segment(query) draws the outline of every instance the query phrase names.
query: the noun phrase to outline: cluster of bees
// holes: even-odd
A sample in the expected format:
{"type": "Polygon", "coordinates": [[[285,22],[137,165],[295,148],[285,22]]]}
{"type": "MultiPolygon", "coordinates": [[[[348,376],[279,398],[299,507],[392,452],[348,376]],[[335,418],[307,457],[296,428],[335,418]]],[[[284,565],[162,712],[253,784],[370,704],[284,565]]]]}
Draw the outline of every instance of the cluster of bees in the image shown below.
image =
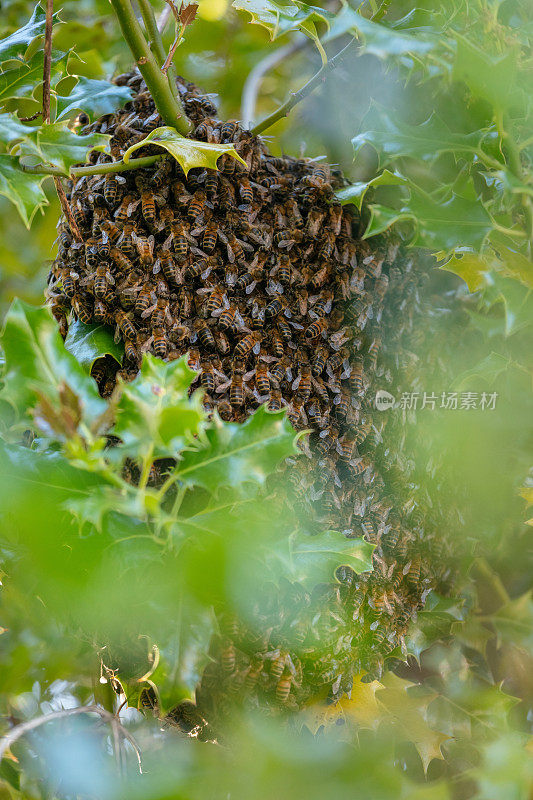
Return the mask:
{"type": "MultiPolygon", "coordinates": [[[[210,99],[181,77],[177,84],[197,140],[232,143],[247,166],[226,154],[218,160],[218,169],[192,169],[186,178],[178,163],[167,157],[148,168],[81,178],[69,187],[68,201],[83,240],[76,242],[64,217],[59,222],[58,253],[50,272],[47,298],[64,335],[70,319],[107,324],[124,343],[124,361],[117,374],[127,380],[136,376],[145,351],[172,361],[187,352],[208,412],[216,409],[223,420],[242,421],[265,402],[270,410],[286,409],[293,427],[313,431],[302,443],[302,455],[289,460],[282,469],[290,505],[311,529],[332,528],[376,544],[373,572],[357,576],[348,567],[338,570],[338,583],[312,598],[302,592],[294,603],[295,617],[288,621],[281,594],[271,602],[279,604],[280,625],[271,625],[264,641],[251,643],[237,622],[222,630],[215,655],[198,691],[203,700],[216,688],[237,688],[249,695],[263,693],[284,707],[304,696],[306,685],[330,683],[333,695],[349,689],[351,676],[363,669],[371,679],[379,675],[385,657],[400,645],[409,622],[437,577],[424,548],[431,503],[408,488],[410,467],[402,452],[402,430],[386,434],[387,417],[372,406],[376,389],[394,385],[395,375],[408,365],[400,362],[399,317],[406,331],[418,304],[424,273],[391,241],[382,241],[376,251],[357,236],[359,220],[336,200],[335,190],[343,185],[342,174],[321,161],[272,156],[262,141],[233,121],[221,122],[210,99]],[[324,641],[332,641],[332,649],[324,655],[324,641]]],[[[137,92],[129,105],[83,129],[111,134],[110,155],[93,153],[93,164],[119,159],[130,145],[140,141],[162,122],[138,72],[119,77],[137,92]]],[[[118,377],[111,359],[99,359],[92,370],[104,397],[112,392],[118,377]]],[[[148,146],[142,155],[161,152],[148,146]]]]}

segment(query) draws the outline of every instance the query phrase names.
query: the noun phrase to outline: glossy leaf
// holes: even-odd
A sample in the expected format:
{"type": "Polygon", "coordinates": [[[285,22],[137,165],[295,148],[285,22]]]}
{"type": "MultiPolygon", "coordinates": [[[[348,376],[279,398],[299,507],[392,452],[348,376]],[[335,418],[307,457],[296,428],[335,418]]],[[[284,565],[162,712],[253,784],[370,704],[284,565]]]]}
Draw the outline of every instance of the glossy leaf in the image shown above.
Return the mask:
{"type": "Polygon", "coordinates": [[[70,323],[64,347],[75,357],[77,362],[89,373],[95,360],[109,354],[120,364],[122,360],[124,350],[122,342],[115,343],[113,331],[105,326],[92,323],[87,325],[79,320],[74,320],[70,323]]]}
{"type": "Polygon", "coordinates": [[[45,12],[40,5],[36,5],[34,9],[31,17],[26,24],[15,31],[9,36],[0,41],[0,62],[15,59],[23,59],[26,53],[28,47],[36,37],[44,35],[45,25],[45,12]]]}
{"type": "MultiPolygon", "coordinates": [[[[28,62],[22,62],[21,65],[0,74],[0,108],[9,100],[26,100],[32,97],[35,90],[41,86],[43,70],[43,51],[37,51],[28,62]]],[[[52,90],[66,72],[67,55],[53,51],[52,55],[51,68],[51,84],[52,90]]]]}
{"type": "Polygon", "coordinates": [[[102,115],[113,113],[131,99],[133,92],[131,88],[126,86],[119,86],[106,80],[97,80],[85,77],[79,75],[77,84],[67,96],[58,95],[56,99],[57,103],[57,121],[71,117],[77,112],[82,111],[88,115],[92,121],[102,115]]]}
{"type": "MultiPolygon", "coordinates": [[[[448,260],[440,268],[456,274],[464,280],[467,285],[470,292],[475,292],[487,285],[487,275],[490,270],[490,267],[483,258],[482,258],[473,251],[464,249],[466,250],[456,250],[448,260]]],[[[445,256],[444,253],[436,253],[437,258],[445,256]]]]}
{"type": "Polygon", "coordinates": [[[37,175],[25,173],[20,169],[18,158],[4,154],[0,154],[0,194],[8,198],[16,207],[25,225],[28,229],[36,212],[49,204],[41,185],[47,176],[37,175]]]}
{"type": "Polygon", "coordinates": [[[16,409],[20,417],[28,418],[41,393],[53,403],[59,404],[59,390],[62,384],[68,384],[79,398],[85,420],[92,421],[106,409],[106,403],[99,395],[94,381],[88,377],[73,355],[66,350],[55,321],[48,309],[34,307],[15,299],[7,315],[0,341],[6,357],[5,385],[1,395],[16,409]]]}
{"type": "Polygon", "coordinates": [[[383,684],[376,680],[366,683],[361,682],[363,674],[354,676],[353,685],[349,696],[343,696],[335,703],[326,704],[322,701],[307,706],[300,716],[314,736],[322,726],[327,729],[340,723],[360,729],[368,729],[375,730],[383,719],[383,712],[376,698],[376,690],[384,688],[383,684]]]}
{"type": "Polygon", "coordinates": [[[320,583],[327,583],[335,580],[335,572],[341,565],[347,565],[357,574],[373,570],[372,556],[375,546],[361,539],[347,539],[340,531],[328,530],[316,535],[311,535],[299,532],[292,535],[290,545],[290,558],[292,573],[295,580],[303,584],[313,586],[320,583]]]}
{"type": "Polygon", "coordinates": [[[245,162],[238,154],[232,144],[217,144],[198,141],[181,136],[174,128],[166,126],[153,130],[147,137],[131,146],[124,154],[123,158],[124,162],[128,163],[133,153],[140,148],[147,145],[157,145],[168,151],[178,162],[186,176],[191,168],[200,167],[216,169],[218,160],[221,155],[228,154],[246,166],[245,162]]]}
{"type": "Polygon", "coordinates": [[[294,31],[300,31],[314,41],[321,55],[324,64],[327,60],[317,32],[317,25],[325,25],[328,29],[335,16],[324,9],[311,6],[297,0],[285,4],[278,3],[273,0],[233,0],[233,7],[239,10],[248,12],[251,16],[251,22],[261,25],[269,31],[271,41],[286,33],[294,31]]]}
{"type": "Polygon", "coordinates": [[[70,167],[76,164],[85,163],[89,156],[91,150],[107,151],[110,137],[104,134],[92,133],[86,136],[80,136],[71,131],[65,122],[39,126],[33,129],[24,138],[16,148],[17,154],[24,156],[37,154],[46,163],[59,168],[68,176],[70,167]]]}
{"type": "Polygon", "coordinates": [[[195,448],[184,452],[174,474],[177,479],[185,485],[198,485],[212,491],[227,485],[235,487],[249,482],[258,485],[264,485],[266,478],[282,459],[296,452],[294,430],[287,420],[284,412],[274,413],[268,412],[265,406],[261,406],[242,424],[224,423],[217,419],[200,440],[195,448]]]}
{"type": "Polygon", "coordinates": [[[340,190],[335,193],[342,205],[354,204],[360,211],[366,194],[369,188],[376,188],[382,186],[407,186],[411,183],[397,172],[394,173],[388,170],[384,170],[381,174],[370,180],[365,182],[358,182],[350,185],[340,190]]]}
{"type": "Polygon", "coordinates": [[[112,432],[122,439],[120,453],[135,456],[151,453],[154,458],[169,456],[177,457],[184,447],[193,443],[193,436],[199,432],[205,417],[199,396],[195,394],[189,400],[187,391],[196,373],[188,368],[186,356],[168,364],[148,354],[144,358],[140,373],[131,383],[124,384],[117,408],[117,420],[112,432]]]}

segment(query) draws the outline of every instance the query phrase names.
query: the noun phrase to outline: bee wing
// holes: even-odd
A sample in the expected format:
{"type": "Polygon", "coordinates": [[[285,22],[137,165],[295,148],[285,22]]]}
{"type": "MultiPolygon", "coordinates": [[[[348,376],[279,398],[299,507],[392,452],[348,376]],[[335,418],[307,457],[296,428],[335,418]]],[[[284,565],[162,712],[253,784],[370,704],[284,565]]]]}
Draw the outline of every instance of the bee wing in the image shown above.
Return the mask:
{"type": "Polygon", "coordinates": [[[252,350],[252,352],[256,355],[258,355],[260,351],[261,345],[260,341],[259,343],[258,341],[254,346],[252,350]]]}
{"type": "Polygon", "coordinates": [[[301,381],[301,375],[300,375],[293,381],[292,385],[292,389],[293,391],[297,389],[301,381]]]}
{"type": "Polygon", "coordinates": [[[151,305],[151,306],[141,313],[141,317],[144,319],[151,315],[151,314],[156,307],[156,304],[151,305]]]}
{"type": "Polygon", "coordinates": [[[160,272],[161,268],[161,261],[158,257],[155,262],[153,268],[153,274],[156,275],[160,272]]]}
{"type": "MultiPolygon", "coordinates": [[[[114,285],[116,283],[115,279],[112,274],[108,271],[107,274],[107,281],[112,285],[114,285]]],[[[76,273],[71,273],[72,277],[76,276],[77,277],[76,273]]]]}
{"type": "Polygon", "coordinates": [[[219,385],[215,390],[216,393],[220,393],[224,392],[227,388],[231,386],[232,382],[231,378],[224,383],[219,385]]]}
{"type": "Polygon", "coordinates": [[[252,283],[248,286],[246,287],[245,291],[247,295],[252,293],[257,283],[256,281],[252,281],[252,283]]]}

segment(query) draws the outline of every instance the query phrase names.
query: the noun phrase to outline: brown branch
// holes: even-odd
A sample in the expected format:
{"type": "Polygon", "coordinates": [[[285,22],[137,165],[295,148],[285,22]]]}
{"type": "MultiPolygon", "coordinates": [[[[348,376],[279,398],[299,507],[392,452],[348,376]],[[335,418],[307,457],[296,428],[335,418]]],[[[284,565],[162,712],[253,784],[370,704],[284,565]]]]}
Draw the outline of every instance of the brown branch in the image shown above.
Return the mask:
{"type": "Polygon", "coordinates": [[[131,744],[135,752],[137,759],[139,771],[142,775],[142,770],[141,751],[135,739],[124,727],[115,715],[95,705],[90,705],[56,711],[51,713],[17,725],[0,740],[0,763],[7,749],[25,734],[50,721],[84,713],[93,713],[97,714],[104,720],[112,725],[114,736],[118,733],[131,744]]]}

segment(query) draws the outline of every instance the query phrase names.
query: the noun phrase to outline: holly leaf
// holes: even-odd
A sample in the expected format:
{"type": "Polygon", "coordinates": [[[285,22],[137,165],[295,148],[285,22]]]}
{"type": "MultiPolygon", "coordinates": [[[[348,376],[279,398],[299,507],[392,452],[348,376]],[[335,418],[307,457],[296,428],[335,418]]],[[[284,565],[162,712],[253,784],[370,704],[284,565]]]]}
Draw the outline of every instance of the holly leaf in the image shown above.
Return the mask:
{"type": "Polygon", "coordinates": [[[362,673],[353,677],[353,685],[349,696],[343,696],[335,703],[326,705],[323,700],[311,704],[304,709],[301,715],[302,720],[314,736],[322,726],[327,729],[343,723],[358,729],[368,729],[375,730],[382,719],[382,710],[376,699],[376,690],[385,688],[377,679],[368,683],[361,682],[362,673]]]}
{"type": "Polygon", "coordinates": [[[379,234],[396,224],[405,220],[410,221],[414,221],[414,215],[407,210],[398,210],[379,204],[370,204],[368,208],[370,212],[370,219],[362,239],[366,239],[379,234]]]}
{"type": "Polygon", "coordinates": [[[223,486],[237,487],[243,484],[264,485],[267,477],[282,459],[297,452],[295,442],[297,437],[284,412],[270,413],[265,406],[261,406],[243,423],[224,423],[217,418],[200,440],[195,448],[184,452],[174,474],[177,480],[188,486],[199,485],[210,491],[223,486]]]}
{"type": "Polygon", "coordinates": [[[78,163],[85,163],[92,149],[103,152],[107,151],[110,136],[105,134],[93,133],[86,136],[79,136],[68,128],[66,122],[43,125],[30,130],[16,147],[17,155],[38,155],[44,162],[59,168],[68,176],[70,167],[78,163]]]}
{"type": "Polygon", "coordinates": [[[36,212],[49,204],[41,184],[46,179],[47,175],[36,175],[23,172],[20,168],[18,158],[4,154],[0,154],[0,194],[8,198],[16,207],[25,225],[29,228],[36,212]]]}
{"type": "Polygon", "coordinates": [[[124,349],[122,341],[117,344],[114,339],[113,331],[103,325],[93,324],[86,324],[76,319],[70,323],[65,343],[65,347],[76,359],[79,364],[89,373],[95,361],[99,358],[110,355],[120,364],[122,360],[124,349]]]}
{"type": "Polygon", "coordinates": [[[139,375],[131,382],[123,385],[120,399],[117,406],[117,419],[112,432],[123,441],[117,451],[120,456],[126,454],[136,457],[152,454],[153,458],[176,457],[186,445],[192,446],[193,437],[198,434],[205,417],[200,397],[196,392],[189,400],[188,389],[197,373],[188,368],[186,356],[169,363],[146,354],[139,375]]]}
{"type": "Polygon", "coordinates": [[[361,51],[371,54],[382,60],[395,59],[403,59],[407,56],[418,58],[422,56],[428,56],[434,48],[437,42],[437,38],[433,36],[419,32],[414,36],[389,28],[365,18],[348,5],[344,4],[341,10],[331,22],[325,40],[331,40],[348,33],[355,35],[361,42],[361,51]]]}
{"type": "Polygon", "coordinates": [[[519,646],[530,652],[533,648],[533,589],[525,593],[505,605],[492,615],[491,621],[498,635],[498,641],[501,646],[502,642],[519,646]]]}
{"type": "Polygon", "coordinates": [[[65,383],[76,394],[81,405],[83,416],[89,423],[102,414],[108,405],[99,395],[95,383],[85,372],[74,356],[66,350],[55,321],[48,309],[34,307],[16,298],[6,315],[4,328],[0,340],[6,359],[5,383],[1,396],[10,403],[22,419],[31,420],[31,411],[42,394],[55,406],[60,406],[60,389],[65,383]]]}
{"type": "MultiPolygon", "coordinates": [[[[483,258],[478,255],[472,250],[464,248],[458,248],[446,262],[440,266],[440,269],[454,273],[464,280],[467,285],[470,292],[476,292],[488,284],[487,276],[490,271],[490,267],[483,258]]],[[[434,254],[438,260],[445,257],[445,253],[438,252],[434,254]]]]}
{"type": "Polygon", "coordinates": [[[124,163],[129,163],[132,154],[140,148],[149,145],[157,145],[168,151],[180,164],[186,176],[190,169],[197,167],[216,169],[218,158],[224,154],[228,154],[247,167],[246,163],[231,144],[217,144],[198,141],[181,136],[175,128],[165,126],[156,129],[141,141],[134,144],[124,153],[123,159],[124,163]]]}
{"type": "Polygon", "coordinates": [[[366,193],[371,187],[388,186],[406,186],[410,185],[410,181],[402,176],[400,173],[384,170],[381,174],[370,180],[365,182],[358,182],[340,190],[335,193],[342,205],[353,204],[360,210],[366,193]]]}
{"type": "Polygon", "coordinates": [[[316,25],[325,25],[328,29],[335,16],[324,9],[308,5],[298,0],[283,5],[272,0],[234,0],[233,7],[239,10],[248,12],[251,16],[251,22],[265,27],[269,32],[271,42],[284,34],[294,31],[300,31],[313,41],[320,53],[323,63],[326,63],[327,59],[319,38],[316,25]]]}
{"type": "Polygon", "coordinates": [[[457,154],[476,154],[480,153],[482,139],[490,132],[485,129],[466,134],[462,133],[453,133],[439,116],[434,113],[423,123],[416,125],[411,125],[389,115],[386,110],[374,102],[367,116],[372,122],[372,127],[353,137],[352,142],[356,156],[363,145],[370,144],[376,151],[381,161],[388,162],[396,158],[407,157],[431,161],[443,153],[450,152],[457,154]]]}
{"type": "Polygon", "coordinates": [[[289,544],[288,567],[295,581],[311,586],[336,580],[335,573],[339,567],[345,565],[350,567],[356,573],[371,571],[373,567],[372,562],[372,556],[375,546],[361,539],[346,538],[342,533],[332,530],[327,530],[317,535],[311,535],[298,531],[291,535],[289,544]]]}
{"type": "Polygon", "coordinates": [[[56,99],[57,103],[57,112],[56,121],[71,117],[76,112],[83,111],[93,120],[103,115],[112,113],[130,100],[134,93],[130,87],[117,85],[108,81],[92,79],[78,75],[78,82],[72,91],[66,96],[58,95],[56,99]]]}
{"type": "MultiPolygon", "coordinates": [[[[20,66],[8,70],[0,74],[0,106],[4,105],[8,100],[26,100],[32,97],[35,90],[41,87],[42,81],[44,57],[42,51],[38,51],[26,62],[20,62],[20,66]]],[[[51,63],[51,88],[53,89],[66,72],[66,63],[68,56],[61,52],[53,51],[51,63]]]]}
{"type": "Polygon", "coordinates": [[[10,36],[0,40],[0,63],[7,60],[24,58],[28,47],[36,37],[44,35],[46,16],[45,11],[38,5],[36,5],[29,21],[22,27],[13,32],[10,36]]]}
{"type": "Polygon", "coordinates": [[[431,759],[443,759],[441,748],[442,744],[452,737],[429,728],[426,717],[427,706],[435,698],[434,694],[421,697],[407,691],[415,685],[401,679],[389,671],[383,680],[385,688],[376,690],[377,702],[384,709],[398,734],[406,740],[414,744],[420,756],[425,774],[431,759]]]}

